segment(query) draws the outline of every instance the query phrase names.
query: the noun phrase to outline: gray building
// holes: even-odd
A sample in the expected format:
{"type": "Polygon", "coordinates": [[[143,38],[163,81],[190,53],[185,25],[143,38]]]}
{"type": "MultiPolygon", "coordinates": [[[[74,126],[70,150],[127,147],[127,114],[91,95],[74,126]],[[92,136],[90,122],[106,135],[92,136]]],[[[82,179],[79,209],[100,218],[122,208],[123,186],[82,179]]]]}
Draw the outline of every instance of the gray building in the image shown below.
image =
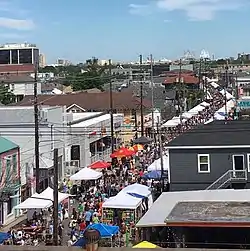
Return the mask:
{"type": "MultiPolygon", "coordinates": [[[[33,175],[35,143],[34,130],[34,110],[33,106],[22,107],[18,106],[4,106],[0,108],[0,126],[1,136],[2,136],[20,146],[20,158],[21,166],[20,168],[21,182],[22,187],[29,182],[33,175]]],[[[53,148],[59,148],[59,177],[63,177],[64,163],[63,159],[64,153],[64,140],[66,128],[64,121],[64,108],[59,106],[49,107],[40,106],[39,115],[39,134],[40,166],[41,169],[50,169],[53,165],[53,148]]]]}
{"type": "Polygon", "coordinates": [[[248,175],[250,171],[250,121],[219,121],[215,121],[206,125],[202,125],[179,136],[168,144],[169,153],[170,179],[170,191],[213,189],[226,188],[230,187],[237,188],[244,188],[250,186],[250,175],[248,175]]]}

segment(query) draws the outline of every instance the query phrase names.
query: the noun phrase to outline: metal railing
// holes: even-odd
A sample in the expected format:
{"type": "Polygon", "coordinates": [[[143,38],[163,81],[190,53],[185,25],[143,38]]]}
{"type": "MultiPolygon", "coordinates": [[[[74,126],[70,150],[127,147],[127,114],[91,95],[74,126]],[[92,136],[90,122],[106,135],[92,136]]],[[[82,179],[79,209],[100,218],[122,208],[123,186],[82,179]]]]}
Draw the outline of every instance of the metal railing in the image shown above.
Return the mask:
{"type": "Polygon", "coordinates": [[[243,170],[229,170],[220,177],[214,182],[205,189],[208,190],[212,190],[219,189],[224,187],[231,182],[244,181],[248,180],[247,179],[247,170],[245,169],[243,170]]]}
{"type": "Polygon", "coordinates": [[[91,158],[91,163],[101,160],[106,161],[110,161],[110,155],[112,152],[111,148],[110,148],[106,149],[106,150],[102,152],[98,152],[93,156],[91,158]]]}

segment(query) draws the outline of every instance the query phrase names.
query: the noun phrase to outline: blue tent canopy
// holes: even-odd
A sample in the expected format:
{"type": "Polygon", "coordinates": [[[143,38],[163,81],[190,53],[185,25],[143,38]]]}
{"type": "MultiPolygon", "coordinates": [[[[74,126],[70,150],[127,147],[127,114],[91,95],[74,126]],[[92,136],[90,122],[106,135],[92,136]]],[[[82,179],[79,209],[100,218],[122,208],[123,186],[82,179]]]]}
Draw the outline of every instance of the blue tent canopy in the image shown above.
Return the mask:
{"type": "MultiPolygon", "coordinates": [[[[152,179],[157,180],[161,179],[161,170],[154,170],[150,172],[143,175],[142,178],[147,179],[152,179]]],[[[163,178],[167,178],[167,173],[165,172],[164,171],[162,176],[163,178]]]]}
{"type": "MultiPolygon", "coordinates": [[[[85,230],[89,229],[93,229],[98,230],[101,236],[101,238],[111,238],[111,237],[119,232],[119,227],[117,226],[111,226],[106,224],[100,223],[93,223],[95,224],[90,224],[85,230]]],[[[84,237],[81,237],[76,243],[75,242],[73,246],[81,247],[85,245],[86,243],[86,241],[84,237]]]]}
{"type": "Polygon", "coordinates": [[[1,244],[6,240],[10,238],[12,236],[8,233],[2,232],[0,232],[0,244],[1,244]]]}
{"type": "Polygon", "coordinates": [[[72,245],[78,247],[82,247],[86,245],[86,243],[87,243],[85,238],[81,237],[83,238],[80,238],[72,245]]]}
{"type": "Polygon", "coordinates": [[[119,232],[119,227],[117,226],[113,226],[101,223],[93,223],[95,224],[91,224],[85,229],[93,229],[98,230],[101,236],[101,238],[111,238],[111,237],[119,232]]]}
{"type": "Polygon", "coordinates": [[[140,199],[144,199],[146,197],[142,195],[136,193],[128,192],[127,194],[131,195],[132,196],[140,199]]]}

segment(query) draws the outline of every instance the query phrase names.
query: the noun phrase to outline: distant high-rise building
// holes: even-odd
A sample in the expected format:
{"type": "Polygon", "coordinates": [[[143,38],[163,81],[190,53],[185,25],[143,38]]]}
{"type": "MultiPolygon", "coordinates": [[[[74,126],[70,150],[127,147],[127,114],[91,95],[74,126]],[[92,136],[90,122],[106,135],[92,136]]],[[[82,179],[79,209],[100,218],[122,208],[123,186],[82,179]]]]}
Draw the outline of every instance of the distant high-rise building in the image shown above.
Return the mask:
{"type": "Polygon", "coordinates": [[[43,68],[44,67],[46,66],[46,58],[44,54],[40,54],[39,57],[39,67],[43,68]]]}
{"type": "Polygon", "coordinates": [[[7,44],[0,45],[0,72],[2,73],[23,72],[33,72],[35,67],[39,62],[39,50],[36,46],[35,44],[23,43],[24,44],[9,43],[7,44]]]}
{"type": "Polygon", "coordinates": [[[57,65],[60,66],[69,66],[71,63],[69,60],[61,59],[57,59],[57,65]]]}

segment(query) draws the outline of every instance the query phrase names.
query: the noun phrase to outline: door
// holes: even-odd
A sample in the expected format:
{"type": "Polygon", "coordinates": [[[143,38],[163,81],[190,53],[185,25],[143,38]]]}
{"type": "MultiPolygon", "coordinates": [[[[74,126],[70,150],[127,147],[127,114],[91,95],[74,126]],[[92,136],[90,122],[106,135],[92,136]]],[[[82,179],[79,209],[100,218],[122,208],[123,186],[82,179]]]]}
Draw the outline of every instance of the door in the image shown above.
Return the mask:
{"type": "Polygon", "coordinates": [[[244,155],[233,155],[233,170],[237,171],[238,170],[243,170],[245,169],[244,160],[244,155]]]}
{"type": "Polygon", "coordinates": [[[242,178],[245,174],[246,173],[242,171],[245,170],[244,157],[244,155],[233,155],[233,170],[236,172],[233,172],[233,176],[236,178],[242,178]]]}

